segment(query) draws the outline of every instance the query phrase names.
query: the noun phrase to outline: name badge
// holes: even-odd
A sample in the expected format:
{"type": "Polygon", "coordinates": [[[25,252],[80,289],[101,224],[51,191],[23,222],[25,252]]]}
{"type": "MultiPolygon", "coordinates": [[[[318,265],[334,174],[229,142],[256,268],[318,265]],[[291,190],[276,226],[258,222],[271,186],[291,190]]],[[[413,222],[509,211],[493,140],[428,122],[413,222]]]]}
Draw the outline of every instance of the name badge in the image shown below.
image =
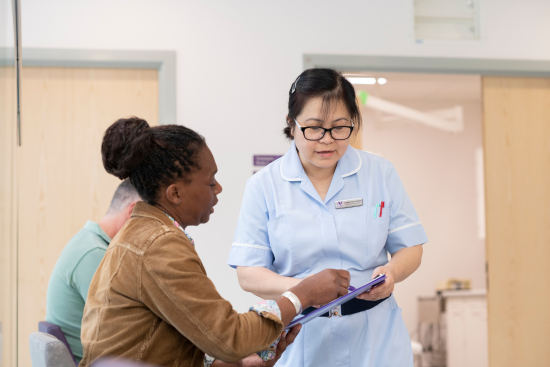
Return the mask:
{"type": "Polygon", "coordinates": [[[363,200],[362,198],[359,198],[355,199],[350,199],[339,201],[335,201],[335,208],[338,209],[343,209],[353,207],[362,206],[363,204],[363,200]]]}

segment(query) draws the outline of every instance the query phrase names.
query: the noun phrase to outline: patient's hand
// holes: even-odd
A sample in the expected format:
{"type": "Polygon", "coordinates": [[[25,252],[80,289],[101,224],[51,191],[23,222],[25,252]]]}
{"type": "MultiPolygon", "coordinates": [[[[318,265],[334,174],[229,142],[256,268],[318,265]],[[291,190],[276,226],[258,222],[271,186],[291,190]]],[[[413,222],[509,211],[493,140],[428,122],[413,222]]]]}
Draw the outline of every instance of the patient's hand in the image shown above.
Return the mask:
{"type": "Polygon", "coordinates": [[[217,359],[213,362],[212,367],[270,367],[274,366],[286,349],[288,345],[292,344],[301,329],[302,325],[297,325],[288,332],[284,331],[281,335],[280,341],[277,346],[275,359],[266,362],[262,360],[259,356],[255,354],[248,357],[235,363],[226,363],[221,361],[217,359]]]}
{"type": "Polygon", "coordinates": [[[283,333],[277,346],[275,359],[268,361],[263,361],[260,357],[255,354],[248,357],[241,361],[240,360],[241,364],[238,366],[247,367],[273,367],[280,358],[288,346],[293,343],[301,328],[301,325],[297,325],[287,332],[283,332],[283,333]]]}

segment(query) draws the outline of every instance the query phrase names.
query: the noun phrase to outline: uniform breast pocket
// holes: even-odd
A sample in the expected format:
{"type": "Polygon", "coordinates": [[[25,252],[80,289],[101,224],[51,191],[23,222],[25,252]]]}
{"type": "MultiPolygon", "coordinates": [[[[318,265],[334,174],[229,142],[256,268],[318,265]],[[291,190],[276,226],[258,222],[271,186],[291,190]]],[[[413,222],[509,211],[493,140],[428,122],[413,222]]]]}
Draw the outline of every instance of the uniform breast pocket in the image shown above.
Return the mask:
{"type": "Polygon", "coordinates": [[[388,233],[390,213],[390,208],[384,208],[380,213],[380,208],[375,206],[369,206],[367,212],[367,249],[369,258],[373,257],[373,261],[379,255],[385,245],[388,233]]]}

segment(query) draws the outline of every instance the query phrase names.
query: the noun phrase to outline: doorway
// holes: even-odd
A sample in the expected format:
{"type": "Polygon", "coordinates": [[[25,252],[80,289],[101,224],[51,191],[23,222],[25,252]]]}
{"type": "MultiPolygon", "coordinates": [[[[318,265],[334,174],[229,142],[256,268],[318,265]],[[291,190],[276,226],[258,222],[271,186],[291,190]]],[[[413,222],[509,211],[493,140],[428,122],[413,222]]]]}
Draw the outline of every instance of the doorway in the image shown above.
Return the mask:
{"type": "Polygon", "coordinates": [[[487,333],[484,214],[483,209],[483,190],[478,190],[480,181],[483,188],[483,176],[480,155],[482,151],[482,120],[481,77],[477,75],[435,74],[352,71],[344,73],[353,84],[361,101],[363,120],[362,143],[363,149],[387,159],[393,164],[400,176],[428,235],[429,243],[425,245],[422,266],[406,281],[397,285],[394,292],[412,340],[422,344],[424,352],[416,358],[416,367],[460,366],[487,367],[487,333]],[[469,280],[468,290],[460,291],[469,303],[461,309],[453,309],[451,317],[440,309],[441,317],[427,320],[425,316],[427,300],[445,302],[450,291],[445,292],[441,284],[449,279],[469,280]],[[470,306],[473,299],[482,305],[473,313],[470,306]]]}
{"type": "Polygon", "coordinates": [[[317,67],[330,67],[347,72],[384,72],[480,75],[482,110],[483,170],[485,203],[487,282],[488,358],[490,367],[527,365],[542,366],[550,364],[550,350],[543,343],[550,338],[550,317],[544,310],[550,309],[550,297],[542,290],[550,287],[550,269],[545,263],[550,254],[550,213],[547,209],[550,198],[550,150],[550,61],[430,58],[338,55],[304,55],[304,68],[317,67]]]}

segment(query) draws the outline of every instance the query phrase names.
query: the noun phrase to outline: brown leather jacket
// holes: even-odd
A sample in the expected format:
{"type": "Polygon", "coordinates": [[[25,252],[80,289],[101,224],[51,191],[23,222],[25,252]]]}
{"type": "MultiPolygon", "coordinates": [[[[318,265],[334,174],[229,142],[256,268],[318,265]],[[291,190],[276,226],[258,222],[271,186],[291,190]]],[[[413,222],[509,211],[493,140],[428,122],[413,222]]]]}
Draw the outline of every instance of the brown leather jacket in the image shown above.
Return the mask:
{"type": "Polygon", "coordinates": [[[112,241],[91,283],[84,312],[81,336],[84,352],[80,367],[86,367],[100,356],[117,356],[164,366],[203,366],[204,353],[227,362],[233,362],[266,348],[282,333],[284,327],[281,320],[269,313],[264,313],[264,318],[252,311],[241,315],[233,309],[230,303],[222,298],[209,278],[199,257],[187,237],[160,209],[143,202],[137,202],[130,219],[112,241]]]}

